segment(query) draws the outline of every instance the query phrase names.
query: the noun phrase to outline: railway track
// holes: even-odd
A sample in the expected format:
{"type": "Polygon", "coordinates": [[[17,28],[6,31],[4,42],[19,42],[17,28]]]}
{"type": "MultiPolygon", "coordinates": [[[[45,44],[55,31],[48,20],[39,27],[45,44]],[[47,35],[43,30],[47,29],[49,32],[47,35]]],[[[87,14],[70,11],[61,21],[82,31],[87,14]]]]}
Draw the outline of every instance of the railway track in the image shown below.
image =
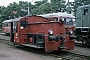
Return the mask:
{"type": "Polygon", "coordinates": [[[90,60],[90,56],[86,55],[88,56],[82,54],[76,53],[74,53],[63,51],[62,54],[49,54],[55,57],[57,57],[57,59],[64,60],[90,60]]]}
{"type": "MultiPolygon", "coordinates": [[[[55,51],[51,53],[45,53],[44,50],[41,50],[37,49],[37,50],[33,48],[32,49],[28,49],[31,47],[24,47],[26,46],[20,47],[19,45],[19,49],[21,49],[35,53],[44,55],[48,56],[52,56],[56,58],[58,59],[56,60],[90,60],[90,56],[88,55],[81,54],[79,53],[75,53],[68,51],[64,50],[66,51],[55,51]]],[[[0,43],[3,43],[8,45],[13,46],[13,45],[8,39],[6,40],[1,38],[0,41],[0,43]]]]}
{"type": "Polygon", "coordinates": [[[85,48],[90,48],[90,45],[83,45],[80,43],[75,43],[75,46],[77,46],[85,48]]]}

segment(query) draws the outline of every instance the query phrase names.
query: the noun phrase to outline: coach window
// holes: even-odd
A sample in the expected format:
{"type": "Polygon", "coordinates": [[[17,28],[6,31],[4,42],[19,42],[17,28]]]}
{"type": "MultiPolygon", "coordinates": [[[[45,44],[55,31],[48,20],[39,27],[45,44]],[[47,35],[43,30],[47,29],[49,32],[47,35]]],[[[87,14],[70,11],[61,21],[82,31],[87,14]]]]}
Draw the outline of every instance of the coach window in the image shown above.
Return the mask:
{"type": "Polygon", "coordinates": [[[21,29],[26,28],[27,28],[28,24],[29,23],[25,20],[23,20],[19,21],[21,22],[21,28],[20,26],[21,29]]]}
{"type": "Polygon", "coordinates": [[[11,25],[11,23],[8,23],[9,28],[11,25]]]}
{"type": "Polygon", "coordinates": [[[4,27],[8,27],[8,23],[6,23],[5,22],[4,27]]]}

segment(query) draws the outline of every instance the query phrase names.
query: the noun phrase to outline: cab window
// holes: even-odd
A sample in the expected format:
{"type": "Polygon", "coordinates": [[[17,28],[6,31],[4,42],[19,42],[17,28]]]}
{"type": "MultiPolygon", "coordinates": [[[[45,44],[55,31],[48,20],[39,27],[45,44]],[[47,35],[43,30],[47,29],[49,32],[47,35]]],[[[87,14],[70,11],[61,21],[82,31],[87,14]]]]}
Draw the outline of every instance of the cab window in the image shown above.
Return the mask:
{"type": "Polygon", "coordinates": [[[73,23],[73,19],[71,18],[64,18],[64,24],[67,25],[75,25],[73,23]]]}
{"type": "Polygon", "coordinates": [[[8,27],[8,23],[4,23],[4,27],[8,27]]]}
{"type": "Polygon", "coordinates": [[[88,12],[88,8],[85,8],[84,10],[84,14],[85,16],[88,12]]]}
{"type": "Polygon", "coordinates": [[[27,28],[28,24],[29,23],[25,20],[21,20],[20,23],[21,21],[21,28],[27,28]]]}

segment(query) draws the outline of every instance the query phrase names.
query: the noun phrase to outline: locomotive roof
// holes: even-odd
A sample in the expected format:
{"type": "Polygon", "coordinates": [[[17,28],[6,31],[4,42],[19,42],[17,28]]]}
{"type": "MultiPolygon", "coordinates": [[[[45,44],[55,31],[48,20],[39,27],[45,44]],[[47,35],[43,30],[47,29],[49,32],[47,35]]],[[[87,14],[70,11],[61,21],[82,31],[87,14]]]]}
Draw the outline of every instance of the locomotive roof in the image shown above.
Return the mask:
{"type": "Polygon", "coordinates": [[[51,13],[43,15],[37,15],[39,16],[46,17],[44,18],[56,17],[62,17],[60,16],[64,17],[67,17],[74,18],[76,17],[71,14],[59,12],[57,13],[51,13]]]}
{"type": "Polygon", "coordinates": [[[8,20],[3,21],[2,23],[9,22],[20,21],[20,19],[23,17],[19,17],[21,18],[17,18],[8,20]]]}
{"type": "Polygon", "coordinates": [[[78,9],[88,7],[90,7],[90,3],[89,5],[79,6],[78,9]]]}

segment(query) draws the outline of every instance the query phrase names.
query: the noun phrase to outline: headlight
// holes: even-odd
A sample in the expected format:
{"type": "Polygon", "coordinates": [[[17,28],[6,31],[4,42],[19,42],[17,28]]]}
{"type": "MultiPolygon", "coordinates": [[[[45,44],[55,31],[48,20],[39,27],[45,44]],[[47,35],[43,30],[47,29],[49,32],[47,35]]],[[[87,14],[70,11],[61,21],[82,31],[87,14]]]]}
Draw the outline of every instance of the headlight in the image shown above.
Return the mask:
{"type": "Polygon", "coordinates": [[[23,29],[25,27],[21,26],[20,28],[23,29]]]}
{"type": "Polygon", "coordinates": [[[52,30],[48,30],[48,32],[51,36],[53,33],[53,31],[52,30]]]}
{"type": "Polygon", "coordinates": [[[71,29],[69,32],[72,36],[73,32],[71,29]]]}

